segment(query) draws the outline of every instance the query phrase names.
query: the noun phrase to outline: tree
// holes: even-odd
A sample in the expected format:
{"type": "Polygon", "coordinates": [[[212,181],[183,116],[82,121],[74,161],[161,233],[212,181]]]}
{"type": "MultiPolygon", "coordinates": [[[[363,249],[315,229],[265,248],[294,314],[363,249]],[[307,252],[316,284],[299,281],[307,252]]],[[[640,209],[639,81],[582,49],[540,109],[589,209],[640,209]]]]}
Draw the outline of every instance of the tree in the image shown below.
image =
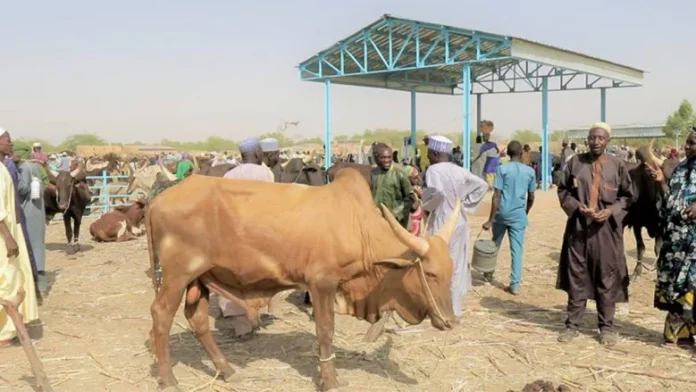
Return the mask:
{"type": "Polygon", "coordinates": [[[563,140],[568,138],[568,132],[563,130],[555,130],[549,135],[550,141],[558,142],[563,141],[563,140]]]}
{"type": "Polygon", "coordinates": [[[677,110],[668,116],[666,124],[663,129],[663,131],[667,137],[674,141],[679,134],[679,144],[681,144],[686,138],[690,129],[696,124],[696,115],[694,112],[692,105],[688,100],[684,99],[681,103],[677,110]]]}
{"type": "Polygon", "coordinates": [[[100,137],[96,135],[92,134],[78,134],[67,137],[57,148],[62,151],[65,150],[75,150],[76,146],[80,145],[91,146],[100,146],[107,145],[106,141],[100,137]]]}
{"type": "Polygon", "coordinates": [[[527,129],[523,129],[521,130],[516,130],[511,136],[511,140],[516,140],[523,144],[526,143],[541,142],[541,136],[533,130],[527,129]]]}

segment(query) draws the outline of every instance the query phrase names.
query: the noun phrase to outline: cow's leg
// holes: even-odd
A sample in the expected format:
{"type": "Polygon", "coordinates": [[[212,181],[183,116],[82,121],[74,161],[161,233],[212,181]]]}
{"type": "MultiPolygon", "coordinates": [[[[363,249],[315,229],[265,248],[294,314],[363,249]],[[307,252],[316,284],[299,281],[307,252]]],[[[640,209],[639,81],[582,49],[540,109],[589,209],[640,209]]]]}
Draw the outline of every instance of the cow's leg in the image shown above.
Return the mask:
{"type": "Polygon", "coordinates": [[[656,258],[659,258],[663,242],[661,237],[660,236],[656,236],[655,238],[654,251],[656,258]]]}
{"type": "Polygon", "coordinates": [[[76,252],[80,250],[79,237],[82,218],[82,214],[78,213],[73,216],[74,222],[74,244],[75,250],[76,252]]]}
{"type": "Polygon", "coordinates": [[[66,253],[70,255],[74,253],[73,250],[73,233],[71,221],[71,216],[66,211],[63,215],[63,219],[65,230],[66,237],[67,241],[67,246],[66,253]]]}
{"type": "Polygon", "coordinates": [[[63,219],[65,231],[67,242],[68,245],[72,244],[73,237],[73,233],[71,223],[71,216],[66,213],[63,214],[63,219]]]}
{"type": "Polygon", "coordinates": [[[643,267],[642,262],[645,251],[645,245],[642,237],[641,230],[641,226],[634,226],[633,228],[634,236],[636,241],[637,247],[637,263],[633,273],[630,279],[633,281],[637,280],[642,274],[643,267]]]}
{"type": "Polygon", "coordinates": [[[175,314],[180,304],[185,288],[185,283],[178,285],[174,285],[165,281],[157,293],[154,301],[151,307],[151,311],[153,322],[153,329],[151,333],[151,337],[154,341],[154,347],[159,369],[159,379],[162,389],[170,388],[174,388],[178,383],[173,373],[170,361],[169,335],[175,314]]]}
{"type": "Polygon", "coordinates": [[[208,289],[198,284],[194,285],[201,291],[200,298],[191,303],[187,300],[185,307],[185,315],[200,342],[208,353],[217,370],[219,370],[225,380],[228,380],[235,372],[216,343],[210,329],[208,314],[209,304],[209,293],[208,289]]]}
{"type": "Polygon", "coordinates": [[[320,387],[325,391],[339,388],[334,363],[335,356],[332,344],[334,333],[334,306],[336,291],[336,283],[329,280],[323,280],[309,286],[313,305],[317,338],[319,343],[320,379],[320,387]]]}

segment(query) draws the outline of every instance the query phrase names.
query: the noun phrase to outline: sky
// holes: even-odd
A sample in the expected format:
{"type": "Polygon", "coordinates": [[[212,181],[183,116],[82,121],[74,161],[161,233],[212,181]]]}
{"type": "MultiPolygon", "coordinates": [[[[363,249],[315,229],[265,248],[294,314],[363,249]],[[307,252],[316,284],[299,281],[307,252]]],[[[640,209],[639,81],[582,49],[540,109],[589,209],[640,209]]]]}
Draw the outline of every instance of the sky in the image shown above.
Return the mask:
{"type": "MultiPolygon", "coordinates": [[[[55,143],[74,133],[93,133],[113,142],[137,141],[155,143],[163,139],[193,141],[215,136],[238,140],[274,131],[282,121],[300,121],[298,126],[287,131],[291,137],[323,137],[324,117],[323,84],[299,81],[297,64],[386,14],[525,38],[610,60],[647,71],[642,88],[614,89],[607,91],[607,121],[613,124],[662,123],[684,98],[696,102],[696,55],[692,30],[696,0],[670,0],[660,3],[644,0],[586,0],[582,5],[552,0],[443,1],[383,0],[355,0],[351,2],[321,2],[304,0],[230,1],[42,1],[24,2],[0,0],[0,125],[17,138],[41,138],[55,143]]],[[[410,94],[403,92],[333,85],[332,92],[333,134],[349,135],[376,128],[408,129],[410,125],[410,94]]],[[[497,134],[506,135],[518,129],[541,129],[541,94],[484,95],[482,116],[495,122],[497,134]]],[[[551,130],[588,125],[600,119],[600,91],[550,92],[549,117],[551,130]]],[[[462,127],[461,97],[420,94],[417,100],[417,127],[430,133],[459,131],[462,127]]]]}

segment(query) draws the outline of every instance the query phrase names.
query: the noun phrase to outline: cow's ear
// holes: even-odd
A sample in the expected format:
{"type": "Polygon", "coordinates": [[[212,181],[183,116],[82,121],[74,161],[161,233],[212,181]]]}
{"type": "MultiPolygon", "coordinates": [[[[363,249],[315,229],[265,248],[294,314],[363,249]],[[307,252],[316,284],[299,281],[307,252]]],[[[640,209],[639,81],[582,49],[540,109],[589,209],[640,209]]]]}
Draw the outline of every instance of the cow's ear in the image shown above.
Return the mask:
{"type": "Polygon", "coordinates": [[[410,259],[397,258],[393,258],[391,259],[386,259],[374,262],[376,263],[374,264],[380,265],[384,265],[393,268],[407,268],[414,264],[414,261],[410,259]]]}

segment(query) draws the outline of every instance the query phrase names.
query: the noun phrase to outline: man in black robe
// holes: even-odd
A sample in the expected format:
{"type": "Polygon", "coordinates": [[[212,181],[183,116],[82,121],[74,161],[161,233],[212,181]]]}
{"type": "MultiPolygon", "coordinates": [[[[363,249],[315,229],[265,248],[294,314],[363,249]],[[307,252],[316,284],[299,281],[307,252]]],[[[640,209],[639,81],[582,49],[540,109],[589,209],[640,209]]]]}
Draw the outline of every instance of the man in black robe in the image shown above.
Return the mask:
{"type": "Polygon", "coordinates": [[[560,342],[569,342],[579,335],[578,328],[584,314],[588,300],[596,300],[601,344],[614,345],[619,341],[618,334],[612,330],[616,303],[627,302],[629,278],[624,252],[622,224],[633,195],[630,175],[621,159],[604,154],[611,137],[611,127],[604,123],[596,123],[591,128],[588,135],[589,152],[573,156],[569,161],[557,191],[561,205],[568,217],[563,242],[557,280],[557,288],[568,292],[566,329],[559,337],[560,342]]]}

